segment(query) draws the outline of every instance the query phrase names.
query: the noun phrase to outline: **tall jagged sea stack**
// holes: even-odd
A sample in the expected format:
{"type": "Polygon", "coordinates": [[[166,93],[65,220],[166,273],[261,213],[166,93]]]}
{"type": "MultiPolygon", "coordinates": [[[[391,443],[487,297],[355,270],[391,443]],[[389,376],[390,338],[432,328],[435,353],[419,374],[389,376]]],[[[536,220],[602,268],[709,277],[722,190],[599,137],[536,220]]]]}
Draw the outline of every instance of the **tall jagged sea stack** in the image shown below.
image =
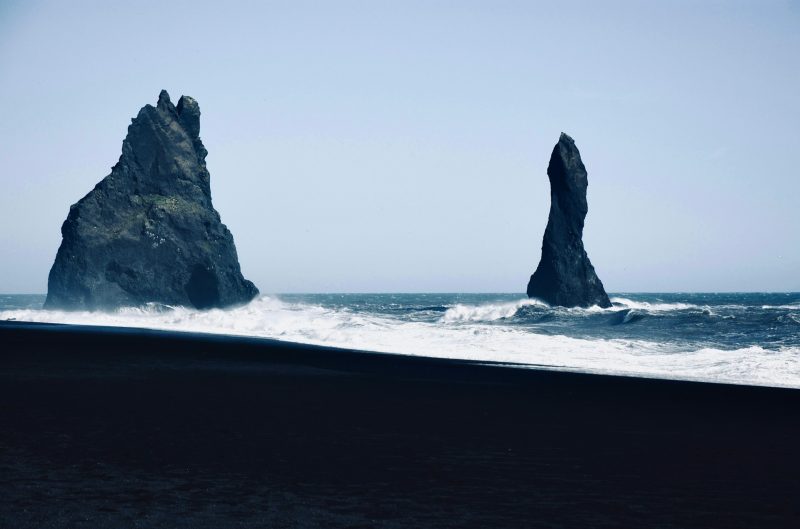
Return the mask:
{"type": "Polygon", "coordinates": [[[590,306],[611,307],[610,300],[585,251],[582,239],[585,218],[588,212],[587,195],[588,180],[587,173],[574,140],[563,132],[552,153],[547,171],[551,188],[551,204],[548,221],[543,239],[541,259],[527,286],[528,297],[540,299],[552,305],[572,307],[586,307],[590,306]]]}
{"type": "Polygon", "coordinates": [[[61,230],[63,239],[49,275],[45,308],[97,310],[140,305],[151,302],[200,308],[221,307],[248,302],[258,294],[257,288],[242,276],[232,235],[212,205],[209,174],[205,162],[207,152],[200,138],[200,108],[193,98],[183,95],[175,107],[166,91],[161,91],[156,107],[146,104],[132,121],[122,147],[122,154],[110,174],[100,181],[93,190],[71,207],[61,230]]]}

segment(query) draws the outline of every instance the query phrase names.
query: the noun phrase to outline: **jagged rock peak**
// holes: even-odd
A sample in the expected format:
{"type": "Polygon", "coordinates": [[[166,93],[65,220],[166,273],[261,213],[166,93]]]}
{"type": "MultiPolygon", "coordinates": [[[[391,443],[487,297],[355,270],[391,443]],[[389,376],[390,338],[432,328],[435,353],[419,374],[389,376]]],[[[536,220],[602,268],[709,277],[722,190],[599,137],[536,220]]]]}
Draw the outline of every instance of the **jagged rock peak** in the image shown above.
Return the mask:
{"type": "Polygon", "coordinates": [[[207,152],[200,138],[200,107],[192,97],[182,96],[176,109],[166,91],[161,90],[156,106],[145,105],[130,124],[118,163],[85,197],[72,206],[62,229],[62,241],[48,279],[47,308],[78,309],[106,309],[152,302],[201,308],[220,307],[248,302],[258,293],[256,287],[242,276],[233,237],[212,205],[209,174],[205,162],[207,152]]]}
{"type": "Polygon", "coordinates": [[[157,105],[158,110],[174,110],[174,106],[171,102],[170,97],[167,91],[162,89],[159,94],[157,105]]]}
{"type": "Polygon", "coordinates": [[[194,98],[184,95],[179,100],[176,110],[182,125],[189,135],[194,139],[199,138],[200,126],[200,109],[198,104],[194,98]]]}
{"type": "Polygon", "coordinates": [[[584,223],[588,210],[587,196],[588,177],[578,149],[571,137],[562,132],[553,150],[547,171],[551,189],[551,205],[542,245],[542,255],[538,267],[528,282],[527,293],[529,297],[540,299],[552,305],[586,307],[596,305],[603,307],[611,306],[610,300],[587,255],[582,240],[584,223]]]}

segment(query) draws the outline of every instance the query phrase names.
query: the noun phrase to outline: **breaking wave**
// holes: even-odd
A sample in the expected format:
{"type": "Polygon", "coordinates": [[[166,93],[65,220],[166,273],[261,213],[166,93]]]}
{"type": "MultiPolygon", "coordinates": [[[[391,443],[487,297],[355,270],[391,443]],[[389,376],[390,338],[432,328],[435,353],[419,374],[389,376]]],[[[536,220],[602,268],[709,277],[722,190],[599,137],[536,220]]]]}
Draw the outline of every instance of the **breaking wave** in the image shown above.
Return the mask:
{"type": "Polygon", "coordinates": [[[443,323],[464,322],[488,322],[512,318],[529,314],[535,314],[536,310],[566,314],[579,315],[583,314],[587,315],[599,313],[612,313],[627,310],[628,314],[641,313],[652,313],[693,310],[710,313],[710,308],[688,303],[652,303],[627,299],[619,297],[610,298],[613,306],[606,308],[595,306],[584,308],[573,308],[553,307],[541,301],[534,299],[526,299],[503,303],[472,305],[459,304],[447,309],[441,319],[443,323]]]}
{"type": "Polygon", "coordinates": [[[470,305],[458,304],[446,310],[440,321],[445,323],[466,321],[470,322],[483,321],[494,321],[515,316],[521,308],[534,306],[549,308],[549,306],[541,301],[530,299],[526,299],[513,302],[495,304],[475,305],[470,305]]]}

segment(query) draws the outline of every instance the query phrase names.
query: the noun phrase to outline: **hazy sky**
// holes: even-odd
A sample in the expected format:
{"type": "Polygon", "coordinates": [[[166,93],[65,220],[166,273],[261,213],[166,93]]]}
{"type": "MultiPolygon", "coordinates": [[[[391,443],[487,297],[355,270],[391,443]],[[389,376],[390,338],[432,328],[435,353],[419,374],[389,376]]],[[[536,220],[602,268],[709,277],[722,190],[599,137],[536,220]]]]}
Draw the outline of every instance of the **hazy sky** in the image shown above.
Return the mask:
{"type": "Polygon", "coordinates": [[[523,291],[538,261],[549,205],[547,161],[561,130],[574,137],[589,172],[589,210],[584,243],[608,291],[800,290],[800,3],[794,1],[712,2],[433,2],[213,2],[41,2],[0,2],[0,292],[43,292],[69,206],[89,191],[116,163],[130,119],[164,87],[176,102],[182,93],[196,97],[202,109],[201,136],[207,148],[214,204],[234,235],[243,271],[264,292],[523,291]]]}

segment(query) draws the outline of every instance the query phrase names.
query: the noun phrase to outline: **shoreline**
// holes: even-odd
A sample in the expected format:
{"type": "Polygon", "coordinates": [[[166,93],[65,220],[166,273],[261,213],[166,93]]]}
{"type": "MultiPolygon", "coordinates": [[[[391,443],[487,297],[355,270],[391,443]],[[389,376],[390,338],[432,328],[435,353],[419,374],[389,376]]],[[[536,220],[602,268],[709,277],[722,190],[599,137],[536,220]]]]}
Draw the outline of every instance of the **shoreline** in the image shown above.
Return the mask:
{"type": "Polygon", "coordinates": [[[794,389],[577,373],[472,361],[365,352],[255,338],[126,328],[0,322],[0,497],[0,525],[12,527],[339,527],[719,527],[790,526],[800,524],[800,455],[799,392],[794,389]]]}
{"type": "Polygon", "coordinates": [[[0,335],[11,333],[29,333],[33,335],[40,333],[73,336],[82,335],[127,337],[144,339],[148,338],[191,342],[230,343],[244,347],[236,351],[261,349],[260,358],[264,360],[283,358],[280,354],[276,357],[277,352],[292,351],[296,353],[288,359],[294,362],[313,361],[326,365],[336,365],[344,356],[363,361],[368,365],[380,366],[383,360],[389,365],[404,365],[407,360],[411,368],[416,361],[430,366],[473,367],[479,366],[592,377],[609,377],[615,379],[678,383],[703,384],[798,391],[800,386],[759,384],[680,378],[667,378],[662,376],[642,374],[608,373],[584,370],[574,367],[504,361],[429,356],[421,354],[379,351],[300,342],[243,334],[231,334],[216,332],[202,332],[190,330],[110,325],[81,324],[16,320],[0,320],[0,335]]]}

